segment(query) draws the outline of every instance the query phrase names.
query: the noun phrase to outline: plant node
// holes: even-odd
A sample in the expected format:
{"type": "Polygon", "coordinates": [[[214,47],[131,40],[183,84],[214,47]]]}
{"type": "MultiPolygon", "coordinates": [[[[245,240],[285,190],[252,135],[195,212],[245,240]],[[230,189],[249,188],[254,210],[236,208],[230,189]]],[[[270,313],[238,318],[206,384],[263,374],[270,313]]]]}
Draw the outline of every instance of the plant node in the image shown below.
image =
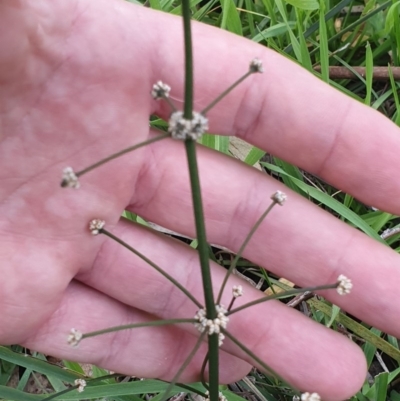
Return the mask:
{"type": "Polygon", "coordinates": [[[206,331],[208,335],[218,334],[219,342],[219,346],[221,346],[225,337],[221,332],[220,333],[221,328],[226,328],[228,323],[229,319],[226,315],[227,311],[222,305],[216,305],[217,318],[213,319],[208,319],[206,315],[206,310],[203,308],[198,311],[194,317],[197,321],[194,326],[202,333],[206,331]]]}
{"type": "Polygon", "coordinates": [[[353,286],[351,279],[350,279],[345,276],[341,274],[338,278],[337,289],[338,294],[341,295],[345,295],[350,293],[353,286]]]}
{"type": "Polygon", "coordinates": [[[68,336],[67,340],[68,344],[74,347],[78,346],[78,345],[81,340],[83,336],[82,332],[79,331],[74,328],[72,328],[69,335],[68,336]]]}
{"type": "Polygon", "coordinates": [[[85,380],[83,379],[76,379],[74,382],[75,385],[78,386],[77,389],[77,391],[81,393],[82,392],[83,392],[85,387],[86,387],[87,384],[85,380]]]}
{"type": "Polygon", "coordinates": [[[271,197],[271,198],[274,202],[279,204],[280,206],[284,206],[283,205],[287,199],[287,195],[281,191],[277,190],[271,197]]]}
{"type": "Polygon", "coordinates": [[[73,171],[72,167],[66,167],[63,171],[62,179],[61,183],[61,187],[68,187],[72,188],[77,189],[81,186],[78,180],[78,176],[73,171]]]}
{"type": "Polygon", "coordinates": [[[94,219],[90,221],[89,225],[89,229],[93,235],[98,235],[104,227],[105,225],[105,221],[100,219],[94,219]]]}
{"type": "Polygon", "coordinates": [[[195,140],[199,139],[208,129],[208,119],[203,115],[201,113],[193,112],[193,118],[190,120],[184,118],[184,113],[181,111],[175,111],[171,116],[169,122],[169,126],[168,131],[173,139],[186,140],[190,139],[195,140]]]}

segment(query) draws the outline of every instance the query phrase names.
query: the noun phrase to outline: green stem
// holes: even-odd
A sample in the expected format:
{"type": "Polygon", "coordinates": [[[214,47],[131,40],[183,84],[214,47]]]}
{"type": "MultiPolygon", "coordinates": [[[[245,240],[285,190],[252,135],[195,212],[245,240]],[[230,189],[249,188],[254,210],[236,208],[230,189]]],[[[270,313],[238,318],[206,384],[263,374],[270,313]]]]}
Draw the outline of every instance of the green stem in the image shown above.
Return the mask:
{"type": "Polygon", "coordinates": [[[104,334],[130,329],[145,327],[149,327],[169,325],[177,324],[182,323],[194,323],[198,322],[194,319],[168,319],[166,320],[159,320],[142,323],[131,324],[111,327],[101,330],[86,333],[82,335],[82,339],[98,336],[104,334]]]}
{"type": "MultiPolygon", "coordinates": [[[[190,139],[185,141],[185,145],[188,163],[194,214],[198,244],[198,249],[200,262],[207,316],[208,319],[215,319],[217,315],[215,306],[208,254],[208,246],[206,235],[203,209],[200,186],[196,153],[196,142],[190,139]]],[[[184,118],[191,120],[193,111],[193,60],[192,49],[190,0],[182,0],[182,10],[184,29],[185,69],[185,91],[184,118]]],[[[219,363],[218,365],[219,353],[218,334],[209,335],[209,361],[210,401],[218,401],[219,397],[219,363]]]]}
{"type": "Polygon", "coordinates": [[[281,299],[309,291],[309,292],[313,292],[317,291],[322,290],[337,288],[338,284],[337,282],[333,284],[319,286],[302,288],[286,291],[268,296],[249,302],[228,312],[227,316],[231,315],[249,307],[271,300],[276,299],[281,299]]]}
{"type": "Polygon", "coordinates": [[[228,94],[237,86],[253,73],[252,71],[249,71],[245,74],[230,86],[224,91],[214,100],[200,112],[204,115],[212,108],[228,94]]]}
{"type": "Polygon", "coordinates": [[[242,254],[248,243],[265,218],[276,204],[274,200],[270,205],[257,221],[248,234],[240,248],[233,261],[225,276],[218,295],[216,303],[219,304],[221,300],[225,287],[229,278],[231,274],[235,268],[242,254]]]}
{"type": "Polygon", "coordinates": [[[206,332],[203,332],[198,339],[194,347],[188,356],[185,360],[182,365],[169,384],[162,397],[161,401],[165,401],[169,396],[172,389],[183,372],[187,367],[194,356],[199,349],[203,341],[204,337],[206,334],[206,332]]]}
{"type": "Polygon", "coordinates": [[[299,392],[296,390],[291,386],[284,380],[283,380],[279,374],[278,374],[256,355],[234,336],[231,334],[226,330],[222,328],[221,327],[221,332],[229,339],[234,343],[245,353],[249,356],[257,363],[261,366],[261,368],[281,381],[286,384],[286,385],[297,393],[299,392]]]}
{"type": "Polygon", "coordinates": [[[193,59],[192,44],[191,25],[191,21],[190,0],[182,0],[182,13],[183,17],[184,39],[185,63],[185,85],[184,118],[188,120],[192,120],[193,106],[193,59]]]}
{"type": "Polygon", "coordinates": [[[107,236],[115,241],[133,253],[146,262],[157,271],[184,293],[194,304],[200,308],[203,308],[203,305],[184,287],[176,280],[162,269],[149,259],[138,251],[119,238],[114,235],[110,232],[102,228],[99,232],[107,236]]]}
{"type": "Polygon", "coordinates": [[[148,140],[124,149],[109,156],[86,168],[80,171],[75,173],[77,177],[81,176],[112,160],[113,160],[125,154],[133,151],[137,149],[150,144],[161,140],[170,137],[170,133],[165,133],[148,140]]]}

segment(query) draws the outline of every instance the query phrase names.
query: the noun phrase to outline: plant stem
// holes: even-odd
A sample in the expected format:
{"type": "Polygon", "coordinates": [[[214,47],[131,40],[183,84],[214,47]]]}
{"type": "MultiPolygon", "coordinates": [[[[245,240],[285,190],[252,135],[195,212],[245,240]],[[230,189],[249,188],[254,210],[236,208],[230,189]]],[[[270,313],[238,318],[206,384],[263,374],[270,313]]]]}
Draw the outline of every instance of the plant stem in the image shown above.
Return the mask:
{"type": "Polygon", "coordinates": [[[170,137],[170,133],[165,133],[148,140],[124,149],[109,156],[86,168],[80,171],[75,173],[77,177],[81,176],[112,160],[113,160],[125,154],[133,151],[139,148],[150,144],[166,138],[170,137]]]}
{"type": "Polygon", "coordinates": [[[248,243],[265,218],[276,204],[273,200],[270,206],[266,210],[260,217],[250,231],[246,237],[234,259],[224,278],[224,280],[221,286],[217,299],[217,304],[220,303],[223,293],[229,277],[237,265],[237,263],[242,255],[242,254],[248,243]]]}
{"type": "Polygon", "coordinates": [[[146,262],[157,271],[184,293],[194,304],[200,308],[203,308],[203,305],[184,287],[176,280],[157,265],[145,256],[135,249],[122,240],[103,228],[99,232],[107,236],[115,241],[133,253],[146,262]]]}
{"type": "MultiPolygon", "coordinates": [[[[206,235],[203,209],[196,153],[196,142],[190,139],[185,141],[185,145],[188,162],[190,180],[196,229],[196,234],[198,242],[198,249],[202,276],[207,318],[210,319],[215,319],[217,315],[215,306],[208,254],[208,246],[206,235]]],[[[192,49],[190,0],[182,0],[182,10],[184,29],[185,69],[185,93],[184,118],[191,120],[193,111],[193,58],[192,49]]],[[[218,401],[219,395],[219,343],[218,334],[208,335],[209,339],[209,365],[210,401],[218,401]]]]}
{"type": "Polygon", "coordinates": [[[252,306],[271,300],[276,299],[282,299],[291,296],[306,292],[312,292],[321,290],[337,288],[338,284],[337,282],[333,284],[302,288],[286,291],[268,296],[260,298],[254,301],[249,302],[228,312],[227,315],[228,316],[252,306]]]}
{"type": "Polygon", "coordinates": [[[145,327],[161,326],[165,325],[169,325],[183,323],[196,323],[196,319],[169,319],[165,320],[161,320],[151,321],[143,323],[139,323],[117,326],[111,327],[104,329],[83,334],[82,339],[98,336],[104,334],[130,329],[145,327]]]}

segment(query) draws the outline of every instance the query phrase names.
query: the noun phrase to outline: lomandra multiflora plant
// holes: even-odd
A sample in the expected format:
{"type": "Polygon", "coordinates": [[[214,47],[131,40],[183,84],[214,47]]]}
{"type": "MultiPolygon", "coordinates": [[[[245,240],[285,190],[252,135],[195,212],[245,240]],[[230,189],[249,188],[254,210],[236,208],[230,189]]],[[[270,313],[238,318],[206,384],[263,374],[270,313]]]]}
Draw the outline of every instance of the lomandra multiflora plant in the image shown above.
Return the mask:
{"type": "MultiPolygon", "coordinates": [[[[209,245],[207,241],[196,153],[197,140],[208,130],[207,112],[239,84],[250,75],[263,73],[262,62],[256,58],[250,61],[248,71],[205,108],[200,111],[193,110],[193,75],[191,29],[189,1],[183,0],[182,7],[184,30],[185,62],[185,78],[184,111],[178,110],[169,96],[170,88],[167,84],[160,81],[155,83],[151,94],[155,99],[167,102],[172,111],[168,123],[168,130],[144,142],[134,145],[95,163],[80,171],[75,172],[72,167],[66,167],[63,172],[61,186],[78,189],[82,183],[78,179],[95,168],[100,168],[103,164],[134,150],[160,140],[174,140],[183,142],[186,150],[190,181],[193,207],[204,297],[204,301],[196,298],[181,284],[158,265],[136,250],[134,246],[123,241],[107,229],[107,222],[99,216],[88,222],[88,230],[94,235],[104,235],[115,241],[149,264],[193,302],[193,314],[186,318],[163,320],[106,328],[96,332],[82,333],[78,327],[72,328],[67,339],[71,346],[77,346],[83,339],[121,330],[134,329],[151,326],[192,324],[198,332],[198,340],[178,371],[165,392],[163,398],[167,398],[172,388],[179,380],[180,375],[185,369],[204,341],[208,341],[208,351],[202,366],[202,390],[193,389],[209,401],[223,401],[225,398],[219,390],[219,347],[226,341],[230,341],[251,357],[256,365],[268,374],[278,376],[265,362],[259,358],[229,331],[230,319],[240,319],[240,312],[254,305],[273,299],[288,297],[302,292],[336,288],[337,292],[342,295],[349,293],[353,285],[347,277],[340,275],[335,283],[314,287],[292,290],[260,298],[235,307],[235,299],[245,295],[242,286],[236,285],[229,289],[231,299],[229,305],[223,305],[221,301],[230,276],[250,239],[275,205],[283,206],[287,196],[281,190],[269,195],[271,203],[249,232],[229,268],[216,298],[214,297],[212,280],[210,270],[209,245]]],[[[311,390],[300,395],[296,398],[306,401],[316,401],[320,399],[319,395],[311,390]]],[[[83,392],[87,382],[81,379],[75,383],[78,391],[83,392]]]]}

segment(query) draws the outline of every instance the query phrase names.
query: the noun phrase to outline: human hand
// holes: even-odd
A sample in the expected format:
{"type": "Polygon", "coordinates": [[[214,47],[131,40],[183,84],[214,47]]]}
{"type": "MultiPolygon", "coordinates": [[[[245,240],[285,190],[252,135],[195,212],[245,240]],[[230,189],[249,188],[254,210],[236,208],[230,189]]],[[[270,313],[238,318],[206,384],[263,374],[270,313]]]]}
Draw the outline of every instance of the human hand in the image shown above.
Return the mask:
{"type": "MultiPolygon", "coordinates": [[[[183,61],[182,28],[180,19],[115,0],[46,1],[0,0],[0,182],[0,259],[3,277],[0,284],[0,344],[20,343],[33,349],[62,358],[94,363],[113,370],[139,376],[171,379],[193,346],[195,330],[190,326],[139,329],[89,339],[73,350],[65,341],[72,326],[84,332],[157,318],[192,317],[197,308],[141,260],[101,236],[93,238],[87,230],[88,221],[97,216],[106,220],[110,229],[181,281],[198,299],[202,300],[199,266],[196,253],[188,247],[118,218],[126,208],[154,222],[184,234],[194,235],[191,200],[183,143],[165,140],[118,159],[83,178],[79,192],[59,188],[60,172],[69,164],[78,170],[117,150],[146,139],[149,135],[148,118],[151,113],[168,118],[168,106],[150,99],[151,85],[160,79],[172,86],[172,98],[181,106],[183,61]]],[[[367,203],[399,215],[397,174],[400,143],[398,128],[379,114],[339,94],[303,70],[263,47],[209,27],[194,24],[195,108],[199,110],[248,69],[248,61],[257,56],[264,61],[265,74],[248,79],[209,113],[211,132],[235,135],[323,178],[367,203]]],[[[273,211],[254,236],[243,256],[303,287],[334,282],[341,272],[352,279],[354,288],[351,294],[341,299],[334,291],[323,293],[326,298],[367,322],[395,336],[400,336],[399,305],[394,302],[399,281],[398,255],[319,209],[288,190],[289,200],[283,209],[273,211]]],[[[359,349],[350,341],[277,302],[268,302],[231,317],[228,329],[286,379],[300,389],[319,392],[325,401],[348,397],[360,387],[365,377],[365,360],[359,349]]],[[[283,185],[248,167],[207,149],[199,148],[199,160],[209,241],[236,251],[252,226],[269,203],[269,196],[283,185]]],[[[226,340],[221,356],[221,380],[227,382],[239,379],[248,371],[251,360],[226,340]]],[[[207,347],[202,348],[180,380],[196,381],[207,347]]],[[[214,287],[220,284],[225,271],[213,264],[214,287]]],[[[254,289],[247,287],[242,303],[260,296],[254,289]]]]}

